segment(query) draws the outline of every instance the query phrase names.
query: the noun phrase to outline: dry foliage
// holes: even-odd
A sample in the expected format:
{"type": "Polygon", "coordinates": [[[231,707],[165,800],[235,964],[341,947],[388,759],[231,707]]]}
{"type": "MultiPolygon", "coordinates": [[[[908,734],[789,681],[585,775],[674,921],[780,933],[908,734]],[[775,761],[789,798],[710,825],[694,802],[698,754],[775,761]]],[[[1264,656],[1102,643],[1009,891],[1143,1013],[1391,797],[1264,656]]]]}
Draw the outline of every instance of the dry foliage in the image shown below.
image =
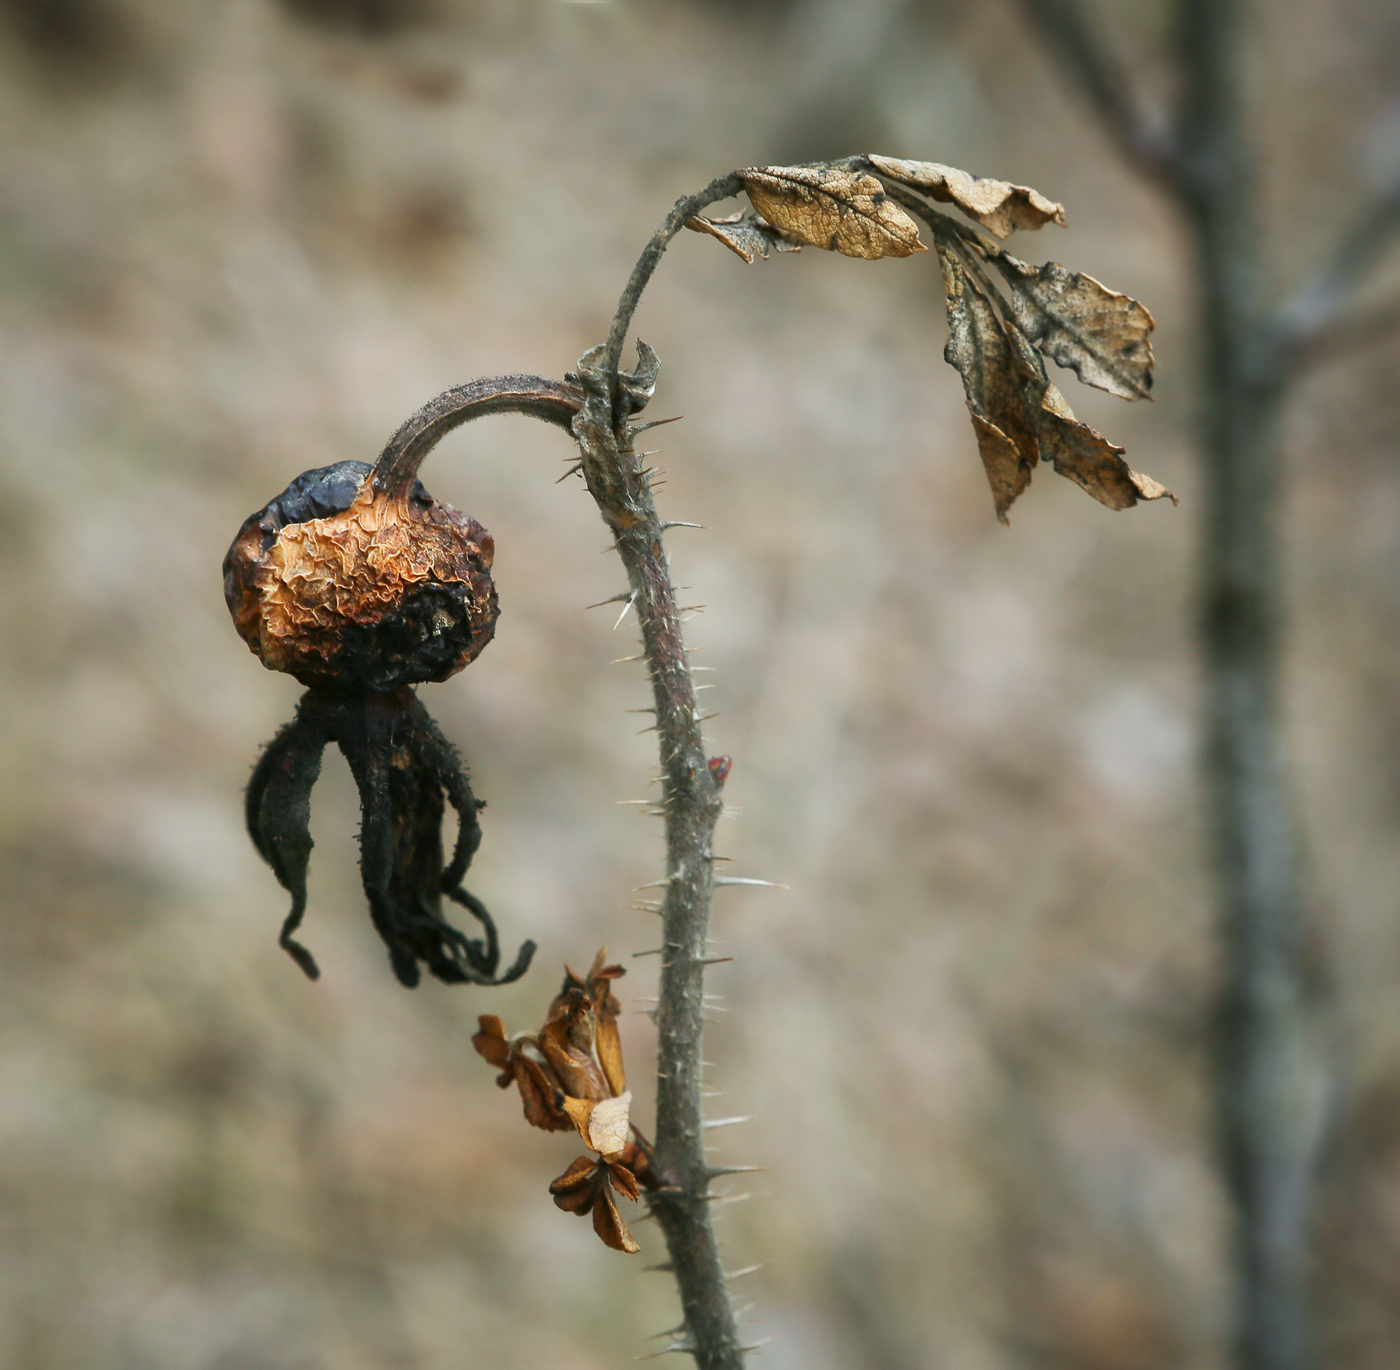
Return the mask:
{"type": "Polygon", "coordinates": [[[1046,373],[1042,354],[1095,387],[1129,400],[1148,398],[1152,384],[1151,315],[1143,305],[1055,262],[1033,267],[1008,254],[999,245],[933,208],[929,201],[953,205],[997,238],[1065,221],[1063,208],[1033,188],[971,175],[954,167],[869,154],[832,164],[750,168],[737,172],[754,209],[720,219],[692,216],[686,226],[715,237],[748,263],[805,244],[865,259],[907,256],[926,249],[911,212],[932,230],[945,286],[949,327],[945,359],[959,371],[998,518],[1003,521],[1043,460],[1112,510],[1173,495],[1160,483],[1129,468],[1121,449],[1078,419],[1046,373]],[[988,267],[1003,281],[999,290],[988,267]]]}
{"type": "Polygon", "coordinates": [[[496,1083],[503,1088],[518,1086],[527,1123],[547,1131],[576,1131],[594,1155],[578,1158],[549,1187],[557,1207],[582,1216],[592,1213],[594,1229],[607,1246],[632,1254],[640,1249],[617,1208],[614,1191],[636,1201],[640,1184],[655,1188],[648,1145],[629,1120],[631,1093],[627,1090],[617,1018],[620,1008],[610,984],[626,972],[622,965],[607,965],[603,948],[585,978],[568,969],[560,992],[550,1004],[544,1026],[536,1033],[522,1032],[508,1038],[497,1015],[481,1015],[473,1044],[480,1055],[501,1072],[496,1083]]]}

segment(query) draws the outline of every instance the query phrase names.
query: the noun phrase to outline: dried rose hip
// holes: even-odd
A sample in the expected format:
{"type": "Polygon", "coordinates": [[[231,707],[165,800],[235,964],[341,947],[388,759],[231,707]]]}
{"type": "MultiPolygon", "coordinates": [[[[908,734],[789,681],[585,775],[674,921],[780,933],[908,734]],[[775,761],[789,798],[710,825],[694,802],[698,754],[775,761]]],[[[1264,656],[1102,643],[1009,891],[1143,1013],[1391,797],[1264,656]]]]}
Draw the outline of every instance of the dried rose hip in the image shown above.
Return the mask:
{"type": "Polygon", "coordinates": [[[476,800],[459,757],[410,688],[420,682],[446,680],[476,658],[492,636],[499,611],[490,571],[495,545],[477,521],[434,499],[415,478],[422,461],[444,434],[470,419],[494,413],[524,412],[568,430],[580,405],[581,392],[573,385],[527,375],[476,380],[442,393],[404,422],[373,465],[350,460],[306,472],[242,525],[224,561],[224,594],[238,632],[267,668],[289,673],[308,687],[294,717],[265,748],[247,789],[246,819],[252,841],[293,900],[279,942],[310,978],[320,974],[310,952],[293,938],[306,908],[310,797],[326,746],[336,742],[348,761],[361,797],[361,874],[374,925],[388,947],[394,972],[405,986],[418,984],[421,964],[444,983],[502,984],[525,973],[536,946],[527,940],[503,973],[495,926],[483,903],[460,886],[481,839],[476,800]],[[482,927],[482,938],[470,939],[441,916],[443,895],[465,908],[482,927]],[[458,834],[450,862],[444,863],[441,825],[448,803],[458,816],[458,834]]]}
{"type": "Polygon", "coordinates": [[[246,520],[224,561],[225,596],[238,632],[267,668],[287,672],[309,687],[382,692],[402,685],[447,679],[475,658],[493,635],[499,609],[490,570],[495,548],[491,536],[474,519],[434,499],[417,480],[403,497],[376,492],[367,462],[347,461],[303,473],[275,500],[246,520]]]}

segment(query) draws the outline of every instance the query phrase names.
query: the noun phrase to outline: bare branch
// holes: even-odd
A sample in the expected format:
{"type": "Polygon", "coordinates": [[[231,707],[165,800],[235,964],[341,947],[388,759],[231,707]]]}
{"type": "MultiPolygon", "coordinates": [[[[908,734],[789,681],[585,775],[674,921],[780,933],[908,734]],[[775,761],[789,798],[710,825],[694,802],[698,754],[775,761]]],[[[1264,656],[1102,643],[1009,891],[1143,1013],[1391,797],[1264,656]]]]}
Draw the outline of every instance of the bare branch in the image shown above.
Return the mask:
{"type": "Polygon", "coordinates": [[[1297,368],[1343,347],[1350,347],[1392,327],[1397,305],[1385,306],[1358,319],[1347,319],[1350,300],[1368,272],[1400,236],[1400,180],[1387,191],[1374,199],[1343,234],[1333,254],[1278,307],[1274,323],[1275,342],[1284,368],[1297,368]]]}
{"type": "Polygon", "coordinates": [[[1082,92],[1128,162],[1145,174],[1158,180],[1169,180],[1177,173],[1178,151],[1170,125],[1164,116],[1147,110],[1124,69],[1098,38],[1078,0],[1019,0],[1026,15],[1072,83],[1082,92]]]}

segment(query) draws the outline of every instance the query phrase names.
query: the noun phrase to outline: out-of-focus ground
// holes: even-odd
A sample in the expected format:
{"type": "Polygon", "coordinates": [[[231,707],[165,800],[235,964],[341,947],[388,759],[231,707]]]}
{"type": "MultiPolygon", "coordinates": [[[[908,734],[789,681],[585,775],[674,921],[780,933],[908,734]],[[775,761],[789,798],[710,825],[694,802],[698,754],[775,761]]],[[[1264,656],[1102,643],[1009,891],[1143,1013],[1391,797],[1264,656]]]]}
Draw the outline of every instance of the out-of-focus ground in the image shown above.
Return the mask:
{"type": "MultiPolygon", "coordinates": [[[[561,373],[601,335],[636,251],[676,197],[732,166],[876,150],[1027,181],[1066,203],[1071,226],[1019,242],[1145,300],[1158,316],[1159,401],[1133,408],[1069,382],[1070,401],[1183,499],[1114,515],[1049,473],[996,525],[945,341],[931,259],[861,263],[809,251],[746,268],[711,240],[682,235],[638,319],[665,366],[653,413],[687,417],[656,434],[666,515],[706,525],[670,538],[713,704],[712,749],[735,757],[721,844],[732,872],[789,886],[719,895],[720,1006],[708,1045],[718,1113],[754,1120],[714,1134],[720,1158],[769,1167],[718,1213],[730,1266],[766,1265],[740,1287],[772,1370],[1203,1370],[1223,1364],[1222,1194],[1212,1166],[1206,1067],[1214,957],[1195,779],[1191,288],[1176,222],[1119,167],[1002,4],[723,6],[431,0],[4,0],[0,56],[0,496],[3,914],[0,924],[0,1362],[14,1370],[596,1370],[626,1363],[677,1316],[654,1228],[637,1259],[607,1251],[545,1192],[578,1148],[530,1129],[468,1044],[478,1012],[535,1026],[565,958],[581,967],[604,942],[627,963],[625,1041],[647,1118],[653,916],[628,907],[659,870],[658,822],[621,803],[647,796],[653,755],[633,639],[604,608],[621,575],[559,434],[520,419],[484,421],[446,441],[424,471],[429,486],[494,531],[503,614],[495,643],[464,676],[422,692],[491,805],[472,881],[512,939],[538,938],[537,970],[503,991],[394,984],[356,883],[354,787],[334,756],[316,793],[309,942],[324,970],[312,985],[275,945],[286,900],[242,833],[241,791],[259,747],[292,712],[297,686],[263,671],[230,630],[218,566],[239,521],[304,468],[372,454],[406,414],[448,384],[499,371],[561,373]]],[[[1323,1336],[1337,1366],[1392,1368],[1400,1338],[1400,476],[1395,342],[1309,378],[1290,409],[1289,707],[1318,941],[1329,953],[1339,1067],[1319,1241],[1323,1336]]],[[[1270,6],[1252,47],[1281,278],[1291,279],[1400,156],[1400,11],[1380,0],[1270,6]]],[[[1113,6],[1115,42],[1147,54],[1162,40],[1154,6],[1113,6]]]]}

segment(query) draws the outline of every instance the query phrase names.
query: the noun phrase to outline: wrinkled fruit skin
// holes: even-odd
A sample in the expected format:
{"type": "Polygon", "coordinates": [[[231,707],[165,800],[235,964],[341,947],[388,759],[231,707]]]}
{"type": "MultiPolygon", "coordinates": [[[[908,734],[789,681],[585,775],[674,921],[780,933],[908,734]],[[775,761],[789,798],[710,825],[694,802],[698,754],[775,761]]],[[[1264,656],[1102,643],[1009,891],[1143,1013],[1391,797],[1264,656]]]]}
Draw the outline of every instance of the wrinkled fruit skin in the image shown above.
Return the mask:
{"type": "Polygon", "coordinates": [[[225,598],[239,633],[267,668],[291,674],[307,686],[331,690],[384,692],[418,682],[446,680],[474,659],[492,637],[499,611],[490,569],[495,549],[491,535],[472,518],[436,500],[417,481],[408,497],[396,500],[376,493],[367,478],[371,468],[364,462],[347,461],[303,473],[279,496],[244,522],[224,561],[225,598]]]}

